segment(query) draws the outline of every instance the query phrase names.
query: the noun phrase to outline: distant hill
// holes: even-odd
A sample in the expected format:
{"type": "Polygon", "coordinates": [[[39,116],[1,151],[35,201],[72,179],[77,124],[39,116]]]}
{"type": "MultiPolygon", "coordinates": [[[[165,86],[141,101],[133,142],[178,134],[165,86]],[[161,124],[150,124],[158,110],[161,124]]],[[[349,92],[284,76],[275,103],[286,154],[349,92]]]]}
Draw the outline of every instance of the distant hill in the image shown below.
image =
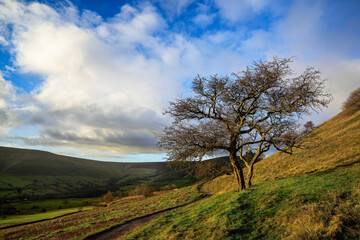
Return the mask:
{"type": "Polygon", "coordinates": [[[48,152],[36,150],[20,149],[16,148],[0,147],[0,173],[22,175],[36,175],[59,176],[63,175],[72,176],[80,176],[101,178],[118,177],[130,175],[159,174],[167,170],[165,162],[133,163],[105,162],[65,156],[55,154],[48,152]]]}
{"type": "MultiPolygon", "coordinates": [[[[59,155],[44,151],[4,147],[0,147],[0,202],[10,199],[23,199],[54,198],[98,196],[109,189],[114,190],[131,188],[140,184],[148,184],[159,187],[170,184],[174,184],[180,187],[186,185],[194,183],[196,181],[193,177],[189,176],[186,169],[168,167],[166,162],[151,162],[135,163],[105,162],[65,156],[59,155]]],[[[210,160],[221,166],[227,161],[227,157],[221,157],[210,160]]]]}
{"type": "Polygon", "coordinates": [[[194,182],[194,179],[187,177],[185,171],[168,168],[166,162],[128,163],[110,162],[106,162],[63,156],[43,151],[13,148],[4,147],[0,147],[0,202],[9,199],[22,199],[55,198],[98,196],[108,190],[116,190],[120,188],[128,188],[140,184],[150,184],[156,186],[160,186],[174,183],[181,186],[194,182]]]}

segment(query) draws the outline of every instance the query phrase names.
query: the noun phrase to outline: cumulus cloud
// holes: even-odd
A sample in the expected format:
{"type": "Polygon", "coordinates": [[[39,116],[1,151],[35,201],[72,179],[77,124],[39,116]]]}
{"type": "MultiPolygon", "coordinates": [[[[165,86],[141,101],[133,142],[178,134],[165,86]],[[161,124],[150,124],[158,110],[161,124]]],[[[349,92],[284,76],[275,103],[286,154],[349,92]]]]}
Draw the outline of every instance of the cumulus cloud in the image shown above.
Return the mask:
{"type": "Polygon", "coordinates": [[[166,13],[170,20],[177,16],[183,13],[190,4],[194,2],[194,0],[155,0],[155,2],[159,3],[160,7],[165,10],[166,13]]]}
{"type": "Polygon", "coordinates": [[[251,16],[253,14],[259,14],[265,7],[269,5],[269,1],[267,0],[244,0],[240,1],[226,0],[215,0],[215,4],[219,7],[220,13],[223,18],[228,20],[232,22],[236,22],[242,20],[243,20],[247,17],[251,16]]]}
{"type": "Polygon", "coordinates": [[[240,71],[254,60],[272,58],[275,54],[284,57],[297,56],[294,66],[295,72],[300,73],[309,65],[318,68],[329,81],[328,86],[333,91],[335,100],[330,106],[330,113],[336,113],[351,90],[357,87],[360,65],[358,55],[353,56],[351,49],[360,39],[349,31],[354,23],[345,17],[349,8],[339,12],[329,11],[323,1],[293,1],[286,10],[276,10],[267,0],[218,1],[199,3],[190,0],[142,2],[136,5],[124,4],[115,16],[104,19],[96,13],[88,10],[80,10],[69,2],[56,8],[36,2],[29,3],[10,0],[2,0],[0,4],[0,44],[12,54],[13,66],[7,67],[25,74],[36,74],[43,80],[31,92],[22,93],[10,82],[0,76],[0,127],[3,141],[21,141],[28,145],[41,146],[59,146],[90,151],[93,156],[105,152],[126,154],[157,152],[155,136],[170,121],[161,114],[170,100],[189,93],[188,84],[195,75],[226,74],[240,71]],[[204,29],[221,18],[227,20],[220,23],[231,25],[209,31],[205,30],[194,36],[182,30],[183,24],[175,30],[171,29],[174,19],[192,9],[193,13],[188,13],[188,23],[194,23],[191,29],[204,29]],[[266,11],[277,16],[282,11],[281,18],[275,18],[264,28],[232,27],[234,23],[249,22],[248,16],[259,16],[266,11]],[[343,25],[326,26],[324,20],[334,17],[343,20],[343,25]],[[28,136],[21,133],[22,128],[34,128],[28,136]]]}
{"type": "MultiPolygon", "coordinates": [[[[81,13],[72,5],[56,10],[46,5],[35,2],[29,4],[7,0],[0,7],[0,20],[15,27],[6,41],[11,41],[11,50],[14,54],[14,64],[21,72],[41,75],[44,81],[32,91],[32,105],[23,112],[28,124],[35,124],[39,130],[39,134],[28,137],[17,136],[28,145],[69,146],[85,150],[93,149],[119,153],[136,153],[157,152],[155,136],[168,120],[161,115],[168,101],[187,91],[182,85],[183,79],[190,79],[198,72],[202,73],[212,65],[214,71],[229,68],[225,62],[219,65],[217,61],[204,62],[205,58],[214,59],[213,55],[221,55],[226,59],[231,59],[227,55],[240,60],[229,49],[216,54],[210,42],[199,39],[192,41],[182,35],[169,33],[165,21],[152,5],[144,4],[134,7],[127,4],[122,7],[119,13],[105,21],[94,12],[86,11],[81,13]],[[166,39],[159,37],[164,33],[169,34],[166,39]],[[202,50],[204,44],[210,46],[202,50]]],[[[191,2],[184,2],[179,8],[183,8],[191,2]]]]}
{"type": "Polygon", "coordinates": [[[142,45],[154,44],[152,51],[159,51],[160,45],[151,34],[162,24],[162,20],[151,6],[145,6],[141,9],[136,9],[128,5],[123,6],[120,13],[106,23],[99,20],[94,28],[84,28],[74,23],[73,19],[84,21],[83,16],[76,15],[76,10],[70,11],[73,6],[66,8],[64,12],[72,12],[72,18],[63,18],[60,14],[44,4],[32,3],[27,5],[11,1],[5,3],[2,7],[2,20],[15,26],[12,38],[13,49],[15,53],[15,63],[23,72],[38,74],[44,77],[44,81],[34,92],[35,105],[42,106],[41,113],[36,111],[40,108],[35,108],[28,112],[28,119],[41,126],[41,132],[40,136],[29,139],[29,144],[52,144],[69,145],[75,143],[84,147],[91,145],[96,146],[107,145],[111,147],[116,146],[117,151],[154,151],[155,141],[149,130],[158,130],[153,122],[160,124],[162,108],[160,95],[171,96],[180,88],[170,75],[171,70],[162,67],[163,59],[153,59],[144,57],[144,52],[136,48],[142,45]],[[37,113],[44,115],[36,117],[37,113]]]}
{"type": "Polygon", "coordinates": [[[9,131],[13,128],[18,126],[22,124],[23,122],[19,116],[26,108],[25,104],[22,104],[23,102],[21,98],[18,94],[15,86],[12,85],[11,82],[7,81],[3,78],[2,72],[0,70],[0,137],[4,138],[9,135],[9,131]]]}
{"type": "Polygon", "coordinates": [[[349,13],[352,7],[343,3],[336,7],[342,11],[334,11],[335,6],[326,4],[322,1],[302,1],[294,1],[282,18],[272,24],[268,30],[258,29],[249,32],[249,38],[243,41],[240,47],[240,51],[247,53],[252,58],[263,55],[264,58],[270,59],[275,55],[286,57],[291,57],[295,56],[293,67],[296,73],[301,73],[307,66],[312,66],[321,71],[322,77],[328,79],[327,84],[328,89],[333,93],[334,99],[324,114],[328,116],[337,113],[340,109],[342,103],[350,92],[358,87],[359,83],[359,56],[355,57],[350,55],[358,51],[354,39],[360,40],[360,35],[354,31],[353,25],[353,21],[360,21],[360,16],[355,20],[354,15],[349,13]],[[339,25],[328,25],[334,19],[341,19],[343,24],[339,25]]]}

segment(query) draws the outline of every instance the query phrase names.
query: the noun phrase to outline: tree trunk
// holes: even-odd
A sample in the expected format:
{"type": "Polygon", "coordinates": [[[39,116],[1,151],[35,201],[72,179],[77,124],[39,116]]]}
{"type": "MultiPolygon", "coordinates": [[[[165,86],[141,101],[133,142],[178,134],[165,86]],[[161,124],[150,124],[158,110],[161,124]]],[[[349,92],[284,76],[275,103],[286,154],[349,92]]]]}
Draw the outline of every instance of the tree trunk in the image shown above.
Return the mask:
{"type": "Polygon", "coordinates": [[[248,169],[248,173],[247,177],[248,176],[247,182],[247,186],[249,189],[252,185],[251,181],[253,176],[253,166],[254,166],[252,163],[248,169]]]}
{"type": "Polygon", "coordinates": [[[245,189],[245,183],[243,171],[238,161],[236,156],[236,152],[230,152],[229,158],[230,160],[230,162],[233,168],[235,177],[238,185],[238,190],[239,192],[245,189]]]}

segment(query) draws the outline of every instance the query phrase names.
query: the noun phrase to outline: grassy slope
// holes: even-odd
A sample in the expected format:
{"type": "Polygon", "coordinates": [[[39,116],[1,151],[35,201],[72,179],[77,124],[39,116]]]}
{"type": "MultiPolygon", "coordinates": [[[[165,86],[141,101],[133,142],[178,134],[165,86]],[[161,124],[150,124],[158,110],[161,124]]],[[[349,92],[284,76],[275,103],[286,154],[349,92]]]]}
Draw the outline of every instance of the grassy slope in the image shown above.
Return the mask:
{"type": "Polygon", "coordinates": [[[134,196],[121,199],[116,201],[105,207],[96,207],[91,210],[85,211],[56,219],[13,228],[0,230],[0,239],[17,239],[21,238],[26,239],[81,239],[86,236],[118,224],[131,219],[161,210],[194,201],[204,195],[198,191],[196,185],[179,189],[161,192],[152,197],[146,198],[142,196],[134,196]]]}
{"type": "Polygon", "coordinates": [[[316,173],[311,173],[300,176],[265,182],[239,194],[232,191],[220,194],[200,203],[162,215],[151,222],[135,230],[122,239],[322,239],[360,239],[360,207],[359,203],[360,193],[358,181],[360,177],[360,163],[355,165],[316,173]]]}
{"type": "Polygon", "coordinates": [[[257,164],[255,180],[256,186],[239,194],[234,192],[233,176],[223,176],[216,179],[206,186],[207,190],[213,192],[215,196],[203,202],[166,214],[128,234],[125,239],[360,239],[360,138],[360,112],[355,114],[345,111],[320,126],[307,137],[313,141],[308,145],[313,147],[306,149],[296,150],[293,156],[277,153],[257,164]]]}
{"type": "Polygon", "coordinates": [[[80,208],[70,208],[52,211],[44,213],[33,214],[29,215],[15,215],[9,216],[5,219],[0,220],[0,227],[11,226],[17,224],[27,223],[41,220],[48,219],[56,218],[60,216],[67,215],[73,213],[77,213],[75,212],[90,210],[94,208],[91,206],[86,206],[88,207],[80,208]]]}
{"type": "MultiPolygon", "coordinates": [[[[278,179],[301,175],[313,172],[318,172],[343,166],[350,165],[354,163],[360,163],[360,111],[354,114],[349,111],[344,111],[328,121],[323,123],[307,136],[304,149],[296,149],[293,155],[289,155],[284,153],[276,153],[263,160],[255,165],[254,176],[253,182],[257,184],[273,180],[278,179]]],[[[235,184],[232,180],[233,176],[223,176],[218,179],[213,180],[216,182],[209,191],[218,192],[223,192],[230,191],[235,189],[235,184]]],[[[246,169],[244,169],[245,173],[246,176],[246,169]]]]}

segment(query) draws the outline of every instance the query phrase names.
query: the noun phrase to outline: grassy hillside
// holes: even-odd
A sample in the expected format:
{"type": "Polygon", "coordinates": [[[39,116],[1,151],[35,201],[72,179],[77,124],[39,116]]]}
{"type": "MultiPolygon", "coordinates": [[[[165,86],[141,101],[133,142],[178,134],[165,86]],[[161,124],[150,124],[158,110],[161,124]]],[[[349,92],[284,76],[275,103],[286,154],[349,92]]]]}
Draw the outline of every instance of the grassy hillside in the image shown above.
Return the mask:
{"type": "Polygon", "coordinates": [[[360,239],[360,186],[359,182],[360,176],[360,163],[351,166],[341,167],[321,172],[308,174],[265,182],[257,185],[251,189],[240,193],[231,191],[219,194],[205,201],[163,215],[129,233],[121,239],[245,239],[354,239],[360,239]]]}
{"type": "Polygon", "coordinates": [[[306,137],[307,143],[306,149],[298,149],[293,156],[277,153],[256,164],[255,186],[240,193],[234,192],[235,186],[232,176],[222,176],[205,185],[205,190],[212,192],[215,196],[205,201],[163,215],[151,222],[127,234],[123,239],[360,239],[360,112],[354,113],[349,111],[345,111],[318,127],[306,137]]]}
{"type": "MultiPolygon", "coordinates": [[[[295,149],[294,154],[290,155],[278,152],[255,164],[254,177],[253,183],[257,184],[273,180],[296,176],[300,176],[307,173],[319,172],[344,166],[360,163],[360,111],[353,113],[350,109],[340,113],[333,118],[323,123],[304,138],[305,143],[303,149],[295,149]]],[[[223,192],[230,191],[235,189],[235,183],[232,181],[234,176],[223,176],[214,180],[213,186],[209,186],[208,191],[211,187],[215,191],[223,192]]],[[[246,168],[244,172],[246,176],[246,168]]]]}
{"type": "MultiPolygon", "coordinates": [[[[213,180],[204,186],[205,190],[214,193],[213,197],[185,207],[165,213],[125,234],[121,239],[307,239],[360,239],[360,163],[359,158],[360,112],[354,114],[345,111],[320,126],[307,136],[308,148],[296,150],[293,156],[276,153],[257,164],[255,186],[240,193],[235,192],[233,176],[224,175],[213,180]]],[[[138,196],[118,200],[107,207],[102,207],[65,217],[24,226],[1,230],[0,235],[4,238],[16,238],[20,237],[46,239],[52,238],[76,239],[141,215],[197,199],[201,194],[195,190],[196,186],[162,192],[158,195],[145,199],[138,196]]]]}

